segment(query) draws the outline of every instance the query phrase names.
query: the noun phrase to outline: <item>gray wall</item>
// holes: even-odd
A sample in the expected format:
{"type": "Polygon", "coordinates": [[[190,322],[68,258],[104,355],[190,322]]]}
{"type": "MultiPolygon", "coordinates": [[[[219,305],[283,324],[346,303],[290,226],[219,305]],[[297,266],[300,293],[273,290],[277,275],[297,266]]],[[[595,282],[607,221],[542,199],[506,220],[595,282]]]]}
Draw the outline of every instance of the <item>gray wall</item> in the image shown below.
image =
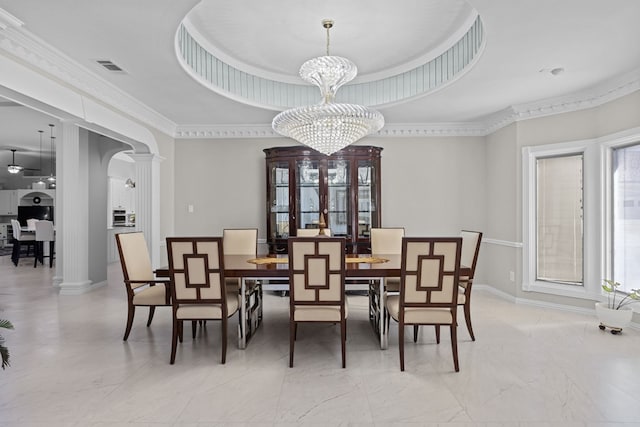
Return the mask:
{"type": "MultiPolygon", "coordinates": [[[[440,138],[365,138],[360,144],[382,146],[382,226],[404,226],[408,235],[458,235],[462,228],[484,230],[486,205],[485,194],[486,182],[484,137],[444,137],[440,138]]],[[[266,180],[264,148],[295,145],[293,140],[269,138],[245,140],[178,140],[175,144],[175,188],[180,190],[175,192],[175,235],[220,235],[225,227],[258,227],[260,239],[266,237],[266,180]],[[193,205],[194,213],[188,213],[187,205],[193,205]]]]}
{"type": "MultiPolygon", "coordinates": [[[[517,122],[486,137],[487,223],[486,227],[487,237],[503,240],[517,244],[522,242],[522,160],[521,155],[523,147],[596,138],[640,126],[640,90],[622,98],[594,108],[584,110],[517,122]]],[[[526,292],[522,290],[522,248],[491,244],[483,245],[481,258],[487,284],[516,298],[587,308],[593,308],[593,302],[589,300],[570,298],[534,292],[526,292]],[[516,280],[512,283],[509,279],[509,271],[514,271],[516,280]]],[[[636,323],[640,316],[636,315],[635,319],[636,323]]]]}
{"type": "Polygon", "coordinates": [[[80,158],[85,158],[88,166],[89,192],[88,197],[89,207],[88,230],[88,255],[89,265],[88,272],[89,278],[95,285],[107,281],[107,231],[108,177],[107,172],[110,159],[117,152],[131,147],[80,128],[80,139],[83,150],[80,158]]]}

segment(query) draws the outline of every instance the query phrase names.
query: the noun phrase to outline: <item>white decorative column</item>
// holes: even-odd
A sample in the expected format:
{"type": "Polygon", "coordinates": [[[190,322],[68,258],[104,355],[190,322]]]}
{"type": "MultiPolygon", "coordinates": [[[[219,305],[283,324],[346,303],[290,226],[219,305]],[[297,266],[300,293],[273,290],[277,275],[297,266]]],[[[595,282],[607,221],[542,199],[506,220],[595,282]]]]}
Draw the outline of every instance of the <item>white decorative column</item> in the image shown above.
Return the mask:
{"type": "MultiPolygon", "coordinates": [[[[62,134],[57,136],[56,183],[56,205],[61,215],[55,215],[57,250],[57,273],[61,295],[73,295],[82,293],[89,290],[91,283],[89,279],[88,240],[88,164],[87,160],[88,150],[88,141],[81,141],[81,129],[72,122],[62,121],[62,134]]],[[[86,131],[82,131],[86,139],[86,131]]]]}
{"type": "Polygon", "coordinates": [[[155,154],[145,153],[128,154],[135,162],[135,199],[136,229],[143,232],[149,248],[152,264],[154,268],[160,267],[160,249],[161,245],[160,238],[160,169],[159,165],[161,158],[155,154]]]}

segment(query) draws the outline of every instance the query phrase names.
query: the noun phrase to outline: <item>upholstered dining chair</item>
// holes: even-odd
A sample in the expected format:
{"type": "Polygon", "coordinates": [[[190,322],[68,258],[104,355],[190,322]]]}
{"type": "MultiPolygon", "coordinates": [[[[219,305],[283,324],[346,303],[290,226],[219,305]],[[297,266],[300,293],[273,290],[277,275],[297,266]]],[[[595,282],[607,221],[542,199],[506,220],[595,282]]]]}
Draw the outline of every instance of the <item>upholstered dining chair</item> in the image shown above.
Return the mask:
{"type": "Polygon", "coordinates": [[[29,256],[31,247],[33,249],[35,256],[35,237],[34,233],[23,233],[20,225],[19,221],[12,219],[11,221],[13,238],[12,261],[16,267],[19,262],[21,251],[21,246],[27,246],[27,256],[29,256]]]}
{"type": "MultiPolygon", "coordinates": [[[[225,255],[245,255],[253,257],[257,257],[257,250],[258,232],[257,228],[251,228],[247,229],[223,229],[223,247],[225,255]]],[[[245,300],[244,302],[247,315],[248,328],[252,328],[261,322],[263,315],[263,308],[262,304],[263,296],[261,282],[254,280],[245,280],[245,300]]],[[[235,278],[225,277],[225,283],[228,296],[240,294],[240,278],[235,278]]]]}
{"type": "Polygon", "coordinates": [[[319,322],[340,323],[341,334],[342,368],[346,368],[346,322],[348,314],[345,292],[345,238],[321,237],[293,237],[288,239],[289,272],[290,290],[290,355],[289,366],[293,368],[294,350],[298,323],[305,322],[319,322]]]}
{"type": "Polygon", "coordinates": [[[482,237],[483,233],[477,231],[461,230],[462,243],[461,258],[460,262],[462,266],[469,268],[468,275],[461,273],[459,280],[460,292],[458,298],[458,305],[463,307],[466,325],[472,341],[475,341],[475,338],[472,326],[470,309],[471,301],[471,293],[482,237]]]}
{"type": "Polygon", "coordinates": [[[154,274],[145,238],[143,232],[131,232],[129,233],[120,233],[115,235],[125,285],[127,293],[128,309],[127,321],[123,341],[127,340],[131,330],[135,313],[135,307],[140,306],[149,306],[149,312],[147,327],[152,323],[156,306],[170,306],[170,282],[165,279],[157,279],[154,274]]]}
{"type": "Polygon", "coordinates": [[[417,332],[419,325],[435,325],[437,341],[439,343],[439,325],[446,325],[450,327],[452,351],[455,371],[459,371],[457,344],[457,301],[462,238],[458,237],[422,238],[410,238],[404,237],[402,244],[401,278],[399,294],[388,295],[386,303],[387,309],[387,323],[391,317],[398,322],[398,336],[400,363],[400,369],[404,372],[404,330],[407,325],[414,325],[414,342],[417,341],[417,332]]]}
{"type": "Polygon", "coordinates": [[[227,338],[227,319],[239,310],[239,295],[228,295],[225,288],[224,273],[223,237],[176,237],[166,238],[169,264],[169,271],[172,282],[173,330],[170,363],[174,365],[178,339],[182,341],[184,321],[215,320],[221,320],[222,365],[226,362],[227,338]]]}
{"type": "Polygon", "coordinates": [[[37,267],[38,260],[42,264],[45,257],[49,257],[49,267],[52,268],[53,264],[55,245],[55,233],[53,223],[47,220],[40,220],[35,223],[35,240],[36,244],[35,249],[36,253],[34,263],[34,268],[37,267]],[[44,256],[44,243],[49,242],[49,255],[44,256]]]}
{"type": "MultiPolygon", "coordinates": [[[[401,227],[389,227],[385,228],[372,228],[370,232],[371,250],[372,254],[393,254],[400,255],[402,251],[402,239],[405,235],[405,229],[401,227]]],[[[384,287],[387,292],[399,292],[400,278],[391,277],[385,279],[384,287]]]]}
{"type": "MultiPolygon", "coordinates": [[[[301,229],[297,229],[296,233],[297,237],[311,237],[318,236],[321,229],[317,228],[313,228],[307,229],[303,228],[301,229]]],[[[331,234],[331,230],[329,228],[325,228],[324,231],[324,235],[329,237],[333,234],[331,234]]]]}
{"type": "MultiPolygon", "coordinates": [[[[229,255],[243,255],[256,256],[257,252],[257,246],[258,232],[257,228],[253,228],[249,229],[223,229],[223,244],[224,254],[229,255]]],[[[232,292],[239,293],[240,280],[237,278],[225,278],[225,283],[228,292],[232,292]]]]}

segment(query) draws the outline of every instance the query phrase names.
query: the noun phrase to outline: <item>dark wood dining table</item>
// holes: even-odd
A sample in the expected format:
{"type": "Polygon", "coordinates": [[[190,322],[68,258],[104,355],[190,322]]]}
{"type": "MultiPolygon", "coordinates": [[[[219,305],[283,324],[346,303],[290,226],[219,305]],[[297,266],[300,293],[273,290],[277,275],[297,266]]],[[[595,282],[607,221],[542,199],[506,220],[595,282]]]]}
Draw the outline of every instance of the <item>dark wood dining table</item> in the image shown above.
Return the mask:
{"type": "MultiPolygon", "coordinates": [[[[346,287],[359,282],[365,281],[371,284],[379,296],[378,311],[375,315],[369,314],[373,326],[379,340],[381,349],[388,349],[388,332],[386,327],[384,314],[385,304],[384,279],[388,277],[400,277],[401,267],[401,254],[348,254],[345,273],[347,281],[346,287]],[[377,262],[365,262],[374,258],[377,262]]],[[[240,278],[240,285],[241,301],[245,301],[247,289],[246,280],[260,280],[264,281],[275,280],[287,283],[289,276],[288,264],[284,261],[288,255],[260,255],[256,256],[244,255],[224,255],[224,277],[240,278]],[[271,263],[267,258],[274,259],[271,263]]],[[[240,349],[246,348],[247,341],[250,337],[247,333],[247,313],[246,304],[242,303],[240,309],[238,345],[240,349]]],[[[169,268],[156,269],[156,274],[161,277],[169,277],[169,268]]],[[[462,266],[460,275],[464,275],[467,268],[462,266]]]]}

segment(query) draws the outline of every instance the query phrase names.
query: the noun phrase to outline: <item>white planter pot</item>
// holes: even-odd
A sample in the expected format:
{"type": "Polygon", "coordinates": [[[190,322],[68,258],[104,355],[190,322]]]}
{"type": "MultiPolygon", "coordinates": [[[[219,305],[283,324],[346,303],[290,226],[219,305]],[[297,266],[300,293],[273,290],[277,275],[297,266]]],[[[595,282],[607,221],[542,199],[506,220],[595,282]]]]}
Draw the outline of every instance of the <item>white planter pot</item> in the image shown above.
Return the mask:
{"type": "Polygon", "coordinates": [[[612,333],[616,334],[631,323],[633,312],[632,308],[627,306],[617,310],[608,308],[606,303],[599,303],[601,302],[595,304],[596,309],[596,313],[600,322],[600,329],[610,328],[612,333]]]}

